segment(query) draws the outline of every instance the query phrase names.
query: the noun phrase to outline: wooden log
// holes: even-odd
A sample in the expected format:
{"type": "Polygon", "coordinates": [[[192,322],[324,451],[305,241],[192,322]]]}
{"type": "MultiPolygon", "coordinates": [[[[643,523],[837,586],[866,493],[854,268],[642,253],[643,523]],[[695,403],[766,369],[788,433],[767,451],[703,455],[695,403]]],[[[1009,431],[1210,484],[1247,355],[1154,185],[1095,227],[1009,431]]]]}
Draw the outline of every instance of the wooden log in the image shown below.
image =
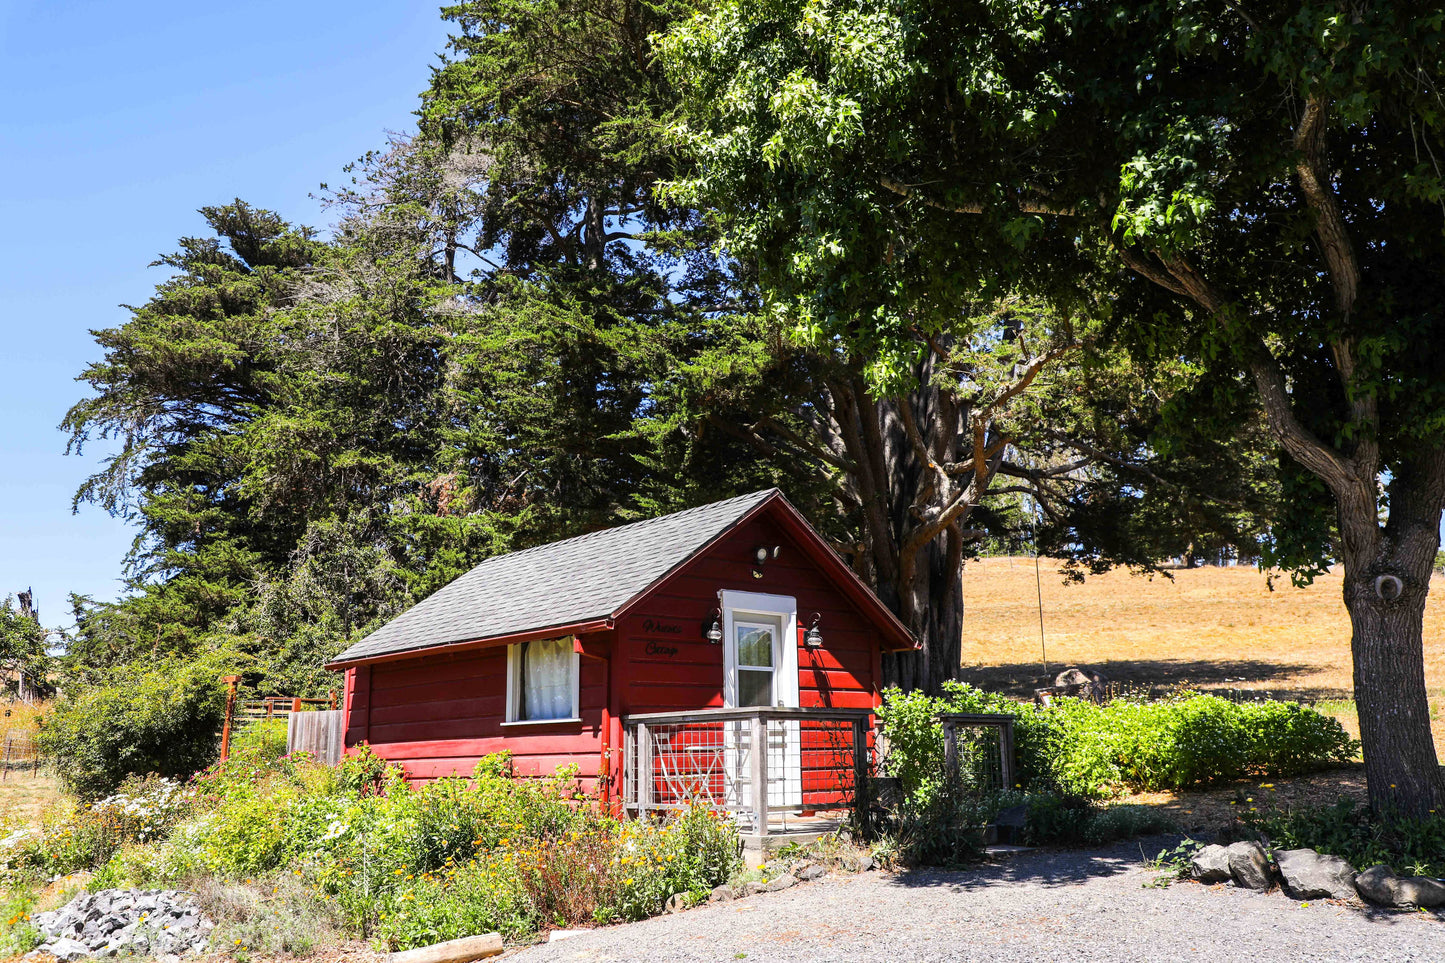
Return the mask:
{"type": "Polygon", "coordinates": [[[504,951],[500,933],[492,932],[475,936],[460,938],[425,947],[392,953],[386,957],[388,963],[467,963],[474,960],[499,955],[504,951]]]}

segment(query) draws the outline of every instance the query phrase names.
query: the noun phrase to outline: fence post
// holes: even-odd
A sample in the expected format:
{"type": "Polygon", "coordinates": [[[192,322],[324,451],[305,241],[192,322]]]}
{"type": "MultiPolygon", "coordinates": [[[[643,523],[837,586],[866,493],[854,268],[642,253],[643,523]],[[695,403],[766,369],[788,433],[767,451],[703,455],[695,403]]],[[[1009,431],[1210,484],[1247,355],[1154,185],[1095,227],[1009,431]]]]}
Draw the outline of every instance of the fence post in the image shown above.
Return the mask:
{"type": "Polygon", "coordinates": [[[621,815],[626,816],[629,803],[637,793],[636,756],[636,741],[633,726],[623,725],[623,749],[621,799],[621,815]]]}
{"type": "Polygon", "coordinates": [[[752,759],[751,772],[753,787],[753,803],[755,827],[760,839],[768,834],[768,765],[767,724],[764,714],[760,711],[753,715],[751,723],[752,759]]]}
{"type": "Polygon", "coordinates": [[[1014,768],[1014,717],[1007,717],[1001,722],[1000,733],[1001,774],[1004,789],[1010,789],[1015,785],[1014,768]]]}
{"type": "Polygon", "coordinates": [[[230,737],[233,724],[233,720],[237,691],[237,687],[240,677],[235,675],[222,677],[222,681],[228,684],[227,702],[223,724],[220,761],[225,762],[228,758],[230,737]]]}
{"type": "Polygon", "coordinates": [[[945,773],[951,787],[957,787],[959,783],[959,766],[956,721],[946,718],[942,720],[945,755],[945,773]]]}
{"type": "Polygon", "coordinates": [[[639,818],[644,818],[652,802],[653,790],[653,771],[651,734],[647,724],[639,722],[637,726],[636,742],[637,746],[637,797],[639,818]]]}
{"type": "Polygon", "coordinates": [[[854,805],[858,827],[866,836],[869,832],[868,821],[871,787],[869,781],[867,726],[868,718],[855,718],[852,723],[854,767],[854,805]]]}

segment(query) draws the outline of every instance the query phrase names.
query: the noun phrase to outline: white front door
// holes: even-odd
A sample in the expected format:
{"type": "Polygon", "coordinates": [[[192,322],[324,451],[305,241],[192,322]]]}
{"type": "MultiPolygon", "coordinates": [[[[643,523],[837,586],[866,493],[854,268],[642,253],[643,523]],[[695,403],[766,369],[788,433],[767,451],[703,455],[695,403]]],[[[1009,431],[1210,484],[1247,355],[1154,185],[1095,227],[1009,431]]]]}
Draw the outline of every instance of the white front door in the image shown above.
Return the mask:
{"type": "MultiPolygon", "coordinates": [[[[727,707],[767,706],[772,707],[797,707],[799,703],[796,600],[791,597],[724,590],[719,594],[724,618],[725,665],[724,702],[727,707]]],[[[797,721],[775,721],[768,723],[767,752],[768,774],[768,806],[783,807],[802,805],[800,725],[797,721]]],[[[741,782],[750,774],[751,730],[746,724],[729,727],[728,765],[741,782]]],[[[741,805],[752,806],[750,785],[741,784],[741,805]]]]}

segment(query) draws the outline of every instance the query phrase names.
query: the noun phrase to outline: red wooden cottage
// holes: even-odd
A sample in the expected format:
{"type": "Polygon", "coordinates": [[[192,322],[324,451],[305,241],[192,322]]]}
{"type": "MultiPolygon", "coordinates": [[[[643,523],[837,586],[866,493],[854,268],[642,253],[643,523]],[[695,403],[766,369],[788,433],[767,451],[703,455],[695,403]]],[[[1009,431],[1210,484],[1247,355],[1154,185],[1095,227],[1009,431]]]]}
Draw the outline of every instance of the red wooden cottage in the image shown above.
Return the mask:
{"type": "Polygon", "coordinates": [[[881,653],[915,647],[908,632],[785,498],[773,489],[489,559],[345,651],[329,667],[345,671],[346,745],[370,744],[376,754],[403,765],[416,780],[471,772],[480,756],[509,749],[519,775],[548,774],[565,764],[576,765],[585,786],[614,801],[661,806],[701,792],[731,798],[727,808],[755,812],[746,774],[765,772],[767,805],[794,811],[823,808],[850,777],[827,759],[852,757],[851,731],[862,731],[879,700],[881,653]],[[763,759],[749,749],[764,732],[769,749],[763,759]],[[658,778],[638,786],[638,768],[658,778]]]}

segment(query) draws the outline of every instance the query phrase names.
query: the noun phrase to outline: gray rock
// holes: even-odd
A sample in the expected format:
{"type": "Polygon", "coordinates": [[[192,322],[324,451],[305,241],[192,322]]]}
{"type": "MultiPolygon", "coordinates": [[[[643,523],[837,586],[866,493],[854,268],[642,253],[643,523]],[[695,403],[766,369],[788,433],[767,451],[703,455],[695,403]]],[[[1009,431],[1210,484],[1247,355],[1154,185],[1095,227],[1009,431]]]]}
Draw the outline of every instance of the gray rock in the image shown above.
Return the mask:
{"type": "Polygon", "coordinates": [[[734,897],[733,888],[725,884],[714,888],[709,897],[709,902],[723,902],[732,900],[734,897]]]}
{"type": "Polygon", "coordinates": [[[59,959],[66,961],[78,959],[89,955],[89,948],[84,944],[75,940],[65,938],[61,938],[42,947],[47,952],[59,959]]]}
{"type": "Polygon", "coordinates": [[[750,881],[745,883],[739,888],[734,890],[734,894],[735,898],[739,898],[751,896],[764,891],[767,885],[759,881],[750,881]]]}
{"type": "Polygon", "coordinates": [[[828,871],[826,867],[819,864],[808,864],[798,871],[796,874],[799,880],[804,881],[811,881],[827,875],[828,871]]]}
{"type": "Polygon", "coordinates": [[[686,893],[676,893],[668,897],[665,903],[665,911],[668,913],[679,913],[686,909],[688,904],[688,898],[686,893]]]}
{"type": "Polygon", "coordinates": [[[1402,908],[1432,908],[1445,906],[1445,883],[1428,876],[1398,877],[1395,889],[1395,905],[1402,908]]]}
{"type": "Polygon", "coordinates": [[[874,862],[871,856],[867,854],[850,854],[843,857],[840,864],[844,870],[851,873],[858,873],[865,872],[873,868],[874,862]]]}
{"type": "Polygon", "coordinates": [[[1228,861],[1231,875],[1237,885],[1243,888],[1262,891],[1268,889],[1272,883],[1272,875],[1269,859],[1263,847],[1257,842],[1235,842],[1227,847],[1228,861]]]}
{"type": "Polygon", "coordinates": [[[1359,873],[1355,880],[1356,890],[1363,899],[1376,905],[1389,906],[1395,905],[1397,887],[1399,879],[1387,865],[1375,865],[1359,873]]]}
{"type": "Polygon", "coordinates": [[[767,892],[775,892],[792,887],[798,883],[797,878],[790,874],[784,874],[774,879],[767,884],[766,889],[767,892]]]}
{"type": "Polygon", "coordinates": [[[1319,899],[1351,899],[1356,896],[1355,881],[1357,873],[1349,863],[1340,857],[1320,854],[1310,849],[1276,850],[1274,856],[1287,893],[1293,898],[1302,900],[1319,899]]]}
{"type": "Polygon", "coordinates": [[[1232,879],[1229,867],[1228,851],[1225,846],[1214,844],[1203,847],[1194,854],[1190,862],[1191,877],[1199,882],[1209,884],[1226,882],[1232,879]]]}

